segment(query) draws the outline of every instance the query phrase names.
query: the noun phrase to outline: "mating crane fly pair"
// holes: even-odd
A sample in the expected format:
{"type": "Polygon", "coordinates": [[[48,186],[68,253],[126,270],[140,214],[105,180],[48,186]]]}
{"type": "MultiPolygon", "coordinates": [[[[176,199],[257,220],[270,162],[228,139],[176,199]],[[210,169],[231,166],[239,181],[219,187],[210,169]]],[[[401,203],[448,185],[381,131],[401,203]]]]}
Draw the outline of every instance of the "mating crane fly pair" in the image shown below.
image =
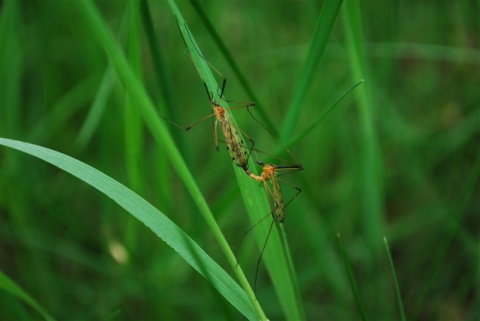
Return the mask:
{"type": "MultiPolygon", "coordinates": [[[[269,198],[270,207],[271,211],[263,218],[248,229],[242,237],[240,245],[242,244],[244,237],[255,227],[271,215],[272,221],[269,228],[268,233],[257,262],[255,278],[255,293],[259,266],[264,252],[274,224],[276,222],[283,223],[285,219],[285,208],[301,193],[301,189],[290,184],[279,178],[279,173],[287,173],[293,171],[304,170],[303,166],[298,162],[293,165],[280,165],[268,164],[258,160],[254,163],[262,167],[262,172],[258,175],[252,172],[248,166],[248,161],[254,149],[255,141],[231,121],[232,120],[226,109],[220,105],[222,99],[226,101],[223,97],[226,84],[226,80],[220,72],[212,65],[199,53],[198,49],[194,46],[199,56],[223,78],[222,86],[220,92],[218,101],[213,100],[213,92],[209,91],[207,86],[204,81],[205,87],[213,113],[204,117],[185,129],[188,131],[205,120],[214,117],[214,140],[217,151],[219,147],[218,128],[219,126],[223,135],[229,155],[233,164],[241,168],[252,179],[263,184],[265,190],[269,198]],[[284,182],[297,191],[285,204],[279,182],[284,182]],[[241,134],[247,138],[252,145],[247,149],[241,134]]],[[[275,135],[253,116],[249,108],[255,106],[255,103],[250,102],[230,109],[246,108],[253,119],[258,123],[279,143],[275,135]]],[[[189,48],[181,30],[180,25],[178,25],[184,42],[187,49],[189,48]]],[[[288,154],[294,159],[296,159],[287,148],[283,147],[288,154]]],[[[185,24],[185,30],[189,33],[187,26],[185,24]]],[[[166,119],[177,127],[181,127],[166,119]]],[[[193,39],[190,43],[194,44],[193,39]]]]}

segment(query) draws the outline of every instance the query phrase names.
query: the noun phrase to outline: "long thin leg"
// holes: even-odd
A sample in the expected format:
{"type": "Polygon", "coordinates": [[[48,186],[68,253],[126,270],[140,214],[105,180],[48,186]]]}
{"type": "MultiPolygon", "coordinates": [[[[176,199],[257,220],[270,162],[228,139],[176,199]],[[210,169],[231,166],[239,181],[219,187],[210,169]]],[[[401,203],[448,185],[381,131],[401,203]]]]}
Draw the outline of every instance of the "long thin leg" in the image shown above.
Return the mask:
{"type": "Polygon", "coordinates": [[[282,179],[278,178],[278,180],[296,190],[296,192],[294,196],[286,203],[285,203],[284,207],[286,208],[302,191],[301,189],[282,179]]]}
{"type": "Polygon", "coordinates": [[[167,118],[160,115],[158,115],[159,117],[173,125],[182,130],[185,130],[185,128],[175,123],[167,118]]]}
{"type": "Polygon", "coordinates": [[[217,124],[218,126],[218,122],[216,119],[214,122],[214,137],[215,147],[218,152],[219,149],[218,137],[217,124]]]}
{"type": "Polygon", "coordinates": [[[259,258],[257,262],[256,269],[255,279],[254,286],[254,292],[256,297],[257,281],[260,263],[267,244],[273,227],[275,221],[273,218],[268,232],[267,237],[264,244],[259,258]]]}
{"type": "Polygon", "coordinates": [[[185,129],[183,130],[188,131],[193,128],[207,119],[212,117],[216,115],[213,113],[211,114],[210,114],[202,118],[191,125],[185,128],[185,129]]]}
{"type": "MultiPolygon", "coordinates": [[[[201,123],[205,120],[207,119],[215,116],[215,113],[212,113],[208,115],[195,122],[195,123],[185,128],[186,131],[188,131],[194,127],[201,123]]],[[[204,84],[208,97],[209,97],[210,104],[212,102],[212,98],[205,83],[204,84]]],[[[218,151],[218,140],[216,139],[215,138],[217,149],[218,151]]]]}
{"type": "Polygon", "coordinates": [[[222,87],[219,97],[220,97],[218,101],[220,102],[221,99],[224,99],[222,98],[225,90],[226,84],[227,79],[225,78],[223,78],[222,87]]]}
{"type": "Polygon", "coordinates": [[[245,231],[235,252],[235,256],[237,260],[237,266],[238,264],[238,255],[244,240],[247,234],[251,231],[258,225],[271,215],[270,213],[268,214],[253,225],[250,227],[245,231]]]}
{"type": "Polygon", "coordinates": [[[207,86],[205,82],[203,83],[206,90],[207,94],[208,97],[210,102],[214,101],[213,100],[213,92],[211,95],[210,91],[209,91],[207,86]]]}

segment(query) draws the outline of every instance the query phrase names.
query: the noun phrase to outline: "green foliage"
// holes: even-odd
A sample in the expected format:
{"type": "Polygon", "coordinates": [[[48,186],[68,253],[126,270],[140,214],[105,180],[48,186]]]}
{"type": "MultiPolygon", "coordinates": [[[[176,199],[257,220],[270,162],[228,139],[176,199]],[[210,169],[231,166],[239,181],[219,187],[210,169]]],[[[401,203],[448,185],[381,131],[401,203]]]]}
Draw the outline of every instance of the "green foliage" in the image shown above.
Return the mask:
{"type": "Polygon", "coordinates": [[[24,291],[14,282],[4,274],[0,270],[0,289],[1,289],[14,297],[19,299],[23,301],[30,306],[35,310],[41,315],[43,316],[45,320],[51,321],[55,320],[45,311],[46,310],[42,307],[24,291]]]}
{"type": "MultiPolygon", "coordinates": [[[[136,194],[113,179],[85,164],[66,155],[41,147],[16,141],[0,138],[0,145],[4,145],[34,156],[51,164],[84,181],[110,198],[150,229],[171,247],[196,270],[211,283],[213,287],[235,306],[240,312],[250,319],[254,317],[253,308],[248,302],[246,296],[226,273],[186,234],[162,213],[136,194]]],[[[22,292],[17,290],[16,293],[22,292]]]]}
{"type": "MultiPolygon", "coordinates": [[[[0,136],[4,145],[42,153],[43,160],[70,164],[66,171],[95,181],[105,194],[89,187],[62,170],[7,147],[0,148],[0,319],[38,319],[42,317],[73,320],[174,320],[199,319],[344,320],[348,319],[389,320],[476,320],[479,316],[474,303],[479,300],[478,205],[480,115],[478,27],[478,8],[469,2],[391,2],[383,4],[353,1],[263,1],[91,1],[3,1],[0,7],[0,136]],[[290,161],[284,144],[306,169],[281,178],[285,200],[295,192],[289,184],[302,188],[302,193],[287,207],[285,223],[274,230],[261,261],[256,298],[252,290],[257,261],[271,220],[267,219],[246,235],[237,259],[234,255],[245,231],[269,212],[268,198],[261,184],[255,183],[230,162],[223,145],[216,153],[209,120],[184,133],[161,117],[186,127],[211,112],[203,81],[218,100],[220,78],[202,56],[228,79],[225,95],[231,101],[254,101],[253,115],[281,139],[281,145],[243,109],[229,110],[237,125],[255,141],[255,148],[290,161]],[[337,235],[342,234],[342,247],[337,245],[337,235]]],[[[254,155],[249,166],[257,172],[254,155]]]]}

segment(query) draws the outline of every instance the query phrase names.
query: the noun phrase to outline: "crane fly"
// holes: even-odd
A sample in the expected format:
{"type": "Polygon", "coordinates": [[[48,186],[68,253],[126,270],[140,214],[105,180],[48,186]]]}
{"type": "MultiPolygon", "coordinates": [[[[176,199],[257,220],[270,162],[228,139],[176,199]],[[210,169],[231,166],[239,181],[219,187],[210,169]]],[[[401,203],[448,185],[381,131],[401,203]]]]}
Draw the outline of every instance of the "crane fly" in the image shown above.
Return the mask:
{"type": "MultiPolygon", "coordinates": [[[[187,131],[194,127],[205,120],[214,117],[214,141],[217,152],[219,148],[218,128],[219,126],[223,135],[228,152],[233,163],[237,166],[242,167],[246,166],[247,163],[252,150],[255,143],[251,138],[234,123],[226,108],[222,107],[220,103],[222,99],[227,101],[224,97],[226,82],[226,78],[209,62],[204,58],[195,45],[191,35],[185,23],[184,27],[190,38],[191,43],[198,55],[204,61],[223,79],[218,101],[214,99],[213,94],[208,88],[204,80],[204,84],[209,100],[210,104],[213,110],[211,114],[204,117],[186,128],[187,131]],[[247,148],[243,139],[242,134],[249,140],[251,144],[250,148],[247,148]]],[[[246,108],[251,115],[249,108],[256,105],[252,101],[229,109],[230,110],[241,108],[246,108]]],[[[195,63],[177,19],[177,25],[185,45],[191,56],[198,71],[199,70],[195,63]]],[[[201,73],[199,72],[200,75],[202,79],[201,73]]]]}
{"type": "MultiPolygon", "coordinates": [[[[187,131],[207,119],[215,116],[214,123],[214,138],[215,148],[219,150],[218,128],[219,126],[223,135],[228,152],[233,163],[237,166],[242,167],[246,166],[250,155],[255,143],[249,136],[236,125],[232,121],[231,117],[225,108],[220,105],[220,103],[213,99],[213,94],[208,89],[205,83],[204,83],[213,113],[204,117],[192,125],[186,128],[187,131]],[[247,148],[243,139],[240,133],[241,133],[249,140],[251,144],[250,148],[247,148]]],[[[245,105],[233,107],[229,109],[246,108],[256,105],[253,103],[246,103],[245,105]]],[[[221,100],[225,89],[226,79],[223,79],[222,88],[219,96],[221,100]]]]}
{"type": "Polygon", "coordinates": [[[254,288],[255,294],[260,263],[268,242],[273,226],[275,222],[284,223],[285,219],[285,208],[301,193],[301,189],[279,178],[279,172],[286,173],[301,170],[305,170],[301,164],[287,165],[280,165],[268,164],[261,161],[255,161],[258,165],[262,166],[262,171],[260,175],[255,175],[246,165],[243,169],[250,178],[254,180],[262,183],[266,192],[269,197],[269,201],[271,212],[261,219],[247,230],[244,234],[241,241],[242,243],[246,234],[271,215],[272,219],[266,238],[257,261],[254,288]],[[280,181],[294,188],[296,191],[292,198],[285,203],[283,197],[280,185],[280,181]]]}
{"type": "MultiPolygon", "coordinates": [[[[241,167],[248,176],[255,181],[263,183],[264,188],[269,198],[271,212],[247,230],[242,237],[242,243],[246,234],[270,215],[272,216],[272,220],[256,266],[255,283],[255,294],[259,268],[261,260],[269,239],[273,226],[275,222],[283,223],[285,219],[285,208],[301,193],[301,189],[290,184],[279,178],[279,172],[286,173],[292,171],[304,170],[303,166],[298,163],[294,165],[280,165],[268,164],[261,161],[255,161],[258,165],[262,166],[262,173],[257,175],[251,171],[248,166],[248,161],[254,146],[255,142],[233,122],[228,112],[220,103],[222,99],[226,101],[223,96],[225,91],[226,81],[225,77],[210,63],[204,58],[197,48],[185,23],[185,29],[189,36],[192,44],[198,55],[214,70],[223,78],[222,86],[220,92],[218,101],[214,100],[213,93],[208,88],[204,80],[204,84],[213,112],[186,128],[187,131],[194,127],[205,120],[214,117],[214,140],[217,151],[219,147],[218,140],[218,127],[220,127],[231,159],[236,166],[241,167]],[[296,191],[292,198],[285,203],[279,182],[283,182],[294,188],[296,191]],[[251,145],[248,150],[242,137],[242,134],[250,141],[251,145]]],[[[253,103],[247,103],[242,106],[233,107],[229,110],[240,108],[246,108],[252,117],[276,139],[270,130],[269,130],[254,117],[248,108],[256,105],[253,103]]],[[[189,51],[196,68],[203,80],[202,75],[188,46],[177,19],[177,24],[186,47],[189,51]]],[[[287,148],[284,149],[290,154],[287,148]]]]}

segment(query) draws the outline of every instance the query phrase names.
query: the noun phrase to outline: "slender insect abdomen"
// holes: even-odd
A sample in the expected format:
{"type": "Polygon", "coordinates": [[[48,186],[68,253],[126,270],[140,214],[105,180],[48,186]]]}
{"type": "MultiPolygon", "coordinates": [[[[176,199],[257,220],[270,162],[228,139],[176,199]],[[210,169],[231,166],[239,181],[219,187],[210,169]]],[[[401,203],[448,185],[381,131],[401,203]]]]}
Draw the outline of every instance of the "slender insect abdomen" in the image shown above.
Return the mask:
{"type": "Polygon", "coordinates": [[[222,132],[224,136],[226,142],[226,146],[230,156],[233,162],[236,166],[242,167],[246,165],[248,160],[248,152],[243,142],[235,128],[232,125],[230,120],[225,116],[220,122],[222,132]]]}
{"type": "Polygon", "coordinates": [[[245,166],[242,167],[246,174],[251,178],[256,181],[260,182],[264,182],[264,178],[261,176],[254,174],[256,173],[251,172],[246,163],[245,166]]]}
{"type": "Polygon", "coordinates": [[[272,196],[274,205],[274,209],[272,211],[272,215],[277,222],[283,223],[285,216],[285,207],[281,190],[277,176],[276,171],[276,166],[274,165],[265,164],[262,171],[262,175],[257,175],[250,171],[247,165],[243,166],[243,169],[249,177],[259,182],[263,182],[266,190],[270,190],[267,185],[270,179],[272,186],[272,196]]]}
{"type": "Polygon", "coordinates": [[[285,218],[285,207],[282,194],[279,183],[276,173],[273,173],[270,179],[272,184],[272,191],[275,208],[274,211],[274,217],[278,222],[283,223],[285,218]]]}

